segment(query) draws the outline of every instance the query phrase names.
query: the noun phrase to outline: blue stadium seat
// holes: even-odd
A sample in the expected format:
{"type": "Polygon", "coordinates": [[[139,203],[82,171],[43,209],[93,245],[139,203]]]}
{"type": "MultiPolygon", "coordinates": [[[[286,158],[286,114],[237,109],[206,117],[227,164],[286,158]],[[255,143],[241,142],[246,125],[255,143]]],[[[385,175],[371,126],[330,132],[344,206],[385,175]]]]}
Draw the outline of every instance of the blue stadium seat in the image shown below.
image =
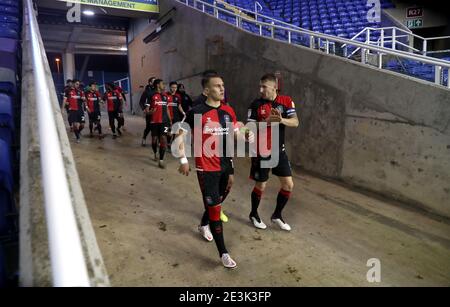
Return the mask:
{"type": "Polygon", "coordinates": [[[14,89],[16,84],[17,62],[17,40],[6,38],[0,38],[0,92],[9,92],[14,89]]]}
{"type": "Polygon", "coordinates": [[[2,140],[0,140],[0,235],[6,234],[10,229],[11,225],[8,220],[7,215],[12,212],[13,206],[13,196],[12,198],[13,186],[12,173],[10,155],[10,149],[8,145],[2,140]]]}
{"type": "Polygon", "coordinates": [[[17,31],[13,29],[1,27],[0,30],[0,38],[5,38],[16,39],[16,41],[19,37],[17,31]]]}
{"type": "Polygon", "coordinates": [[[0,5],[0,14],[3,15],[9,15],[17,17],[19,16],[19,11],[18,7],[14,6],[4,5],[0,5]]]}
{"type": "Polygon", "coordinates": [[[7,277],[6,270],[6,266],[5,255],[3,247],[1,243],[0,244],[0,289],[3,288],[7,287],[6,282],[7,277]]]}
{"type": "Polygon", "coordinates": [[[12,145],[12,140],[14,128],[13,116],[12,101],[11,97],[8,95],[0,92],[0,139],[7,143],[8,145],[12,145]]]}
{"type": "Polygon", "coordinates": [[[19,1],[15,0],[0,0],[0,5],[4,5],[11,6],[18,8],[19,6],[19,1]]]}

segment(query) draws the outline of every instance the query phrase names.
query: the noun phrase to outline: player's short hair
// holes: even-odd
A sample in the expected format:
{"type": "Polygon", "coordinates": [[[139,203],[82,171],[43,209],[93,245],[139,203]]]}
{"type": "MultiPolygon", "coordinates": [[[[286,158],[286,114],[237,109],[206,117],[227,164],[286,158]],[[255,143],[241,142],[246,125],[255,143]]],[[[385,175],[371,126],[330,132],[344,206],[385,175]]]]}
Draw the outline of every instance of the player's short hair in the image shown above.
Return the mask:
{"type": "Polygon", "coordinates": [[[148,79],[148,83],[153,83],[156,78],[157,77],[151,77],[148,79]]]}
{"type": "Polygon", "coordinates": [[[169,86],[176,85],[177,85],[178,88],[178,85],[176,81],[171,81],[169,85],[169,86]]]}
{"type": "Polygon", "coordinates": [[[153,87],[155,87],[156,88],[159,84],[160,83],[164,81],[161,79],[155,79],[153,83],[153,87]]]}
{"type": "Polygon", "coordinates": [[[202,73],[202,78],[201,82],[202,88],[205,88],[210,79],[214,77],[220,77],[217,72],[218,71],[212,70],[207,70],[202,73]]]}
{"type": "Polygon", "coordinates": [[[77,79],[73,79],[72,82],[74,83],[79,82],[81,81],[77,79]]]}
{"type": "Polygon", "coordinates": [[[212,73],[205,75],[202,80],[202,87],[205,88],[209,83],[211,79],[216,78],[223,78],[217,73],[212,73]]]}
{"type": "Polygon", "coordinates": [[[270,73],[263,75],[260,80],[261,82],[270,81],[277,83],[277,78],[273,73],[270,73]]]}
{"type": "Polygon", "coordinates": [[[90,81],[89,84],[89,86],[96,85],[97,85],[97,82],[95,81],[90,81]]]}
{"type": "Polygon", "coordinates": [[[71,83],[74,81],[71,79],[67,79],[66,82],[66,84],[71,83]]]}

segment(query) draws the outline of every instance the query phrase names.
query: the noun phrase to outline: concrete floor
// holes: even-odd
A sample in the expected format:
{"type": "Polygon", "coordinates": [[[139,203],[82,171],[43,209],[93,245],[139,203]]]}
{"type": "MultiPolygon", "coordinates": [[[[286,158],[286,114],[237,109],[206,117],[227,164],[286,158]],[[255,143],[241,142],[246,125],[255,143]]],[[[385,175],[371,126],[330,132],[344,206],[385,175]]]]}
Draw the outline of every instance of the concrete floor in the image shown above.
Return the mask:
{"type": "MultiPolygon", "coordinates": [[[[223,269],[214,243],[204,241],[196,231],[203,208],[195,172],[186,178],[177,173],[177,162],[169,153],[166,170],[161,170],[151,159],[151,146],[141,147],[140,141],[145,119],[128,115],[126,119],[126,130],[121,138],[112,141],[109,129],[104,129],[109,135],[103,140],[83,138],[80,144],[73,143],[72,147],[86,199],[99,244],[112,285],[119,286],[450,286],[450,220],[414,210],[405,205],[354,191],[342,185],[297,172],[294,176],[295,190],[284,212],[285,219],[293,228],[290,233],[282,231],[268,221],[275,205],[278,183],[276,178],[271,179],[260,207],[260,217],[270,226],[265,230],[255,230],[248,221],[252,183],[248,178],[249,160],[243,159],[236,160],[236,181],[233,189],[223,206],[230,219],[224,226],[225,243],[238,264],[238,269],[232,270],[223,269]],[[378,258],[381,262],[381,283],[369,283],[366,278],[369,258],[378,258]]],[[[103,127],[107,127],[107,117],[103,115],[103,127]]]]}

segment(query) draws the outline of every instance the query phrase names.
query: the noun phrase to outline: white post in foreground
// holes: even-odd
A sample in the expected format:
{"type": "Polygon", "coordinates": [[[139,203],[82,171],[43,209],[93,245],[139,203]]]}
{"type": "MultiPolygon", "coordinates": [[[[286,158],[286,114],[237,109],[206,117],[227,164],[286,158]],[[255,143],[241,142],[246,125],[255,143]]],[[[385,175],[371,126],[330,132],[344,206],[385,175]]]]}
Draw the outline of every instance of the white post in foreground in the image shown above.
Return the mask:
{"type": "Polygon", "coordinates": [[[34,73],[37,111],[39,127],[42,175],[44,192],[46,217],[48,228],[51,268],[54,286],[61,287],[84,286],[86,287],[90,285],[77,226],[70,195],[56,126],[44,69],[44,59],[39,42],[39,31],[31,0],[24,0],[27,10],[28,23],[32,48],[33,66],[34,73]]]}

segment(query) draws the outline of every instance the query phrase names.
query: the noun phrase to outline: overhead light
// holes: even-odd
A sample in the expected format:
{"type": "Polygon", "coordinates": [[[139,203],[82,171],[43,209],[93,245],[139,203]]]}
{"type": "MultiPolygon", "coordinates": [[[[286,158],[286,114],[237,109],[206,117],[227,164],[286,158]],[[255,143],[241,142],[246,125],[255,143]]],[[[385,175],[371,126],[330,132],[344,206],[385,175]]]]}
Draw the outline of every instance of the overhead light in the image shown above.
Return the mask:
{"type": "Polygon", "coordinates": [[[89,16],[94,16],[95,14],[95,12],[90,10],[84,10],[83,13],[84,15],[89,16]]]}
{"type": "Polygon", "coordinates": [[[55,58],[56,63],[57,62],[60,62],[60,59],[59,58],[55,58]]]}
{"type": "Polygon", "coordinates": [[[123,51],[127,51],[128,50],[127,47],[121,47],[120,50],[123,51]]]}

